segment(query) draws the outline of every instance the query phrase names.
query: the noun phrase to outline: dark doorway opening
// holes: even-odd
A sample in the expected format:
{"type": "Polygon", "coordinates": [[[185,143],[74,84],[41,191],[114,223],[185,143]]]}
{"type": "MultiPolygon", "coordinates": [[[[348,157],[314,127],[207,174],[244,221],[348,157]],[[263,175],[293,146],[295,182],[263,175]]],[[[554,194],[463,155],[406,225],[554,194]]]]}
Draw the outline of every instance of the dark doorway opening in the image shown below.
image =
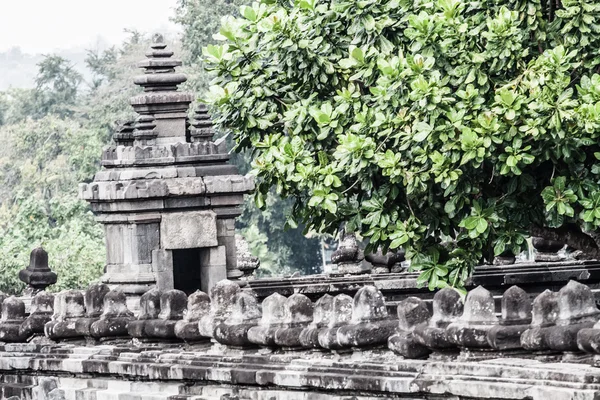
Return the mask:
{"type": "Polygon", "coordinates": [[[187,249],[173,250],[173,268],[174,288],[183,291],[188,295],[201,288],[201,278],[200,249],[196,248],[192,249],[187,249]]]}

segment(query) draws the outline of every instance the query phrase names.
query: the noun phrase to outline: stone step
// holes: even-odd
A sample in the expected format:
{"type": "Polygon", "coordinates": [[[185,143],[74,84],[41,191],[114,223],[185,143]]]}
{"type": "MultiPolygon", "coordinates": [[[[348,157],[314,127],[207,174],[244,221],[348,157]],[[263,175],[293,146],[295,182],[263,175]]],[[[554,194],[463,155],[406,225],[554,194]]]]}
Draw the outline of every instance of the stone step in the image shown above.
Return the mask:
{"type": "Polygon", "coordinates": [[[16,383],[0,383],[0,398],[5,399],[13,396],[17,396],[22,400],[33,400],[33,391],[35,386],[31,385],[16,383]]]}

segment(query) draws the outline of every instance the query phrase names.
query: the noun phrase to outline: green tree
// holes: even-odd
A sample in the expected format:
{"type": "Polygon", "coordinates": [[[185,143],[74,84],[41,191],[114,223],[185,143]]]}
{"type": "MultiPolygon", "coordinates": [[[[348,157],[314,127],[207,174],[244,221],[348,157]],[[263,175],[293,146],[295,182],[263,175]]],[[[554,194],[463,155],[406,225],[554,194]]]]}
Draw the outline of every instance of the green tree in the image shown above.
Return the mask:
{"type": "MultiPolygon", "coordinates": [[[[320,240],[316,238],[309,239],[304,236],[302,226],[284,230],[286,223],[286,215],[290,214],[292,205],[291,201],[283,201],[277,196],[272,196],[267,207],[261,211],[250,201],[246,201],[243,215],[238,220],[238,227],[246,237],[254,255],[261,257],[261,273],[273,275],[300,271],[307,274],[319,271],[322,262],[320,240]],[[267,260],[277,260],[273,262],[267,260]]],[[[219,0],[215,1],[197,0],[179,0],[175,19],[183,28],[182,45],[185,52],[185,62],[190,65],[185,71],[188,75],[190,88],[200,93],[204,93],[211,78],[203,68],[202,47],[217,42],[212,36],[219,31],[220,17],[231,15],[239,15],[239,5],[250,4],[250,0],[219,0]]],[[[245,173],[250,169],[251,153],[240,153],[231,160],[245,173]]]]}
{"type": "Polygon", "coordinates": [[[67,116],[72,114],[77,99],[78,89],[83,77],[70,65],[69,61],[57,55],[47,55],[38,65],[39,70],[35,79],[36,87],[36,92],[37,108],[35,117],[42,117],[48,114],[55,114],[61,116],[67,116]]]}
{"type": "Polygon", "coordinates": [[[233,131],[240,150],[250,149],[255,154],[253,166],[258,178],[257,204],[264,205],[264,197],[273,186],[280,195],[293,198],[295,219],[318,231],[334,233],[342,221],[370,240],[367,250],[405,247],[413,268],[422,271],[420,281],[432,289],[451,285],[461,287],[475,266],[507,250],[517,252],[525,247],[525,237],[530,234],[561,240],[595,258],[600,256],[597,231],[600,221],[600,76],[596,73],[600,60],[600,4],[591,0],[568,0],[549,2],[507,0],[471,2],[455,0],[414,1],[394,0],[300,0],[292,2],[265,1],[241,8],[241,18],[225,17],[219,33],[224,44],[207,46],[204,52],[207,64],[217,75],[207,97],[218,110],[219,127],[233,131]]]}
{"type": "Polygon", "coordinates": [[[98,132],[85,128],[78,122],[62,120],[54,116],[48,116],[37,121],[30,120],[0,128],[3,146],[0,152],[0,180],[2,187],[0,196],[0,290],[13,293],[19,292],[23,285],[17,278],[19,270],[27,266],[29,253],[36,246],[43,245],[49,253],[51,265],[60,277],[54,290],[69,288],[84,288],[101,274],[105,256],[102,229],[95,221],[86,202],[77,199],[77,188],[79,183],[90,179],[98,167],[98,157],[103,145],[98,132]]]}

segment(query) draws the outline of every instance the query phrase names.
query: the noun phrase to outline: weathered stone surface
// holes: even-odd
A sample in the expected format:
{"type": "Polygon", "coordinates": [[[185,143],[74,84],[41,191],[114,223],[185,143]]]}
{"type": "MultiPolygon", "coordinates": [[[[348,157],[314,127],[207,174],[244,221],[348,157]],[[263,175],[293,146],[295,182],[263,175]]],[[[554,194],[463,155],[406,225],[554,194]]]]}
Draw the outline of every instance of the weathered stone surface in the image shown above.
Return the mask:
{"type": "Polygon", "coordinates": [[[55,296],[54,307],[54,313],[51,320],[45,324],[44,332],[46,336],[54,340],[70,339],[74,338],[83,337],[81,330],[77,329],[77,321],[87,319],[85,313],[84,297],[82,291],[72,290],[68,290],[59,293],[55,296]]]}
{"type": "Polygon", "coordinates": [[[556,326],[549,328],[547,340],[548,347],[553,350],[560,351],[577,351],[577,334],[579,330],[586,328],[591,328],[598,320],[600,316],[600,311],[596,306],[594,297],[589,287],[575,281],[571,281],[558,292],[558,317],[556,321],[556,326]]]}
{"type": "Polygon", "coordinates": [[[381,345],[387,343],[388,338],[393,334],[397,327],[397,321],[390,319],[386,308],[384,299],[380,291],[372,286],[365,286],[358,291],[353,300],[352,307],[352,318],[349,324],[342,326],[338,329],[337,336],[339,344],[342,348],[347,347],[367,347],[381,345]]]}
{"type": "Polygon", "coordinates": [[[431,349],[440,350],[445,350],[456,346],[450,341],[446,330],[448,326],[459,318],[463,313],[463,302],[458,292],[451,288],[443,288],[434,295],[433,304],[433,313],[428,325],[417,325],[413,331],[415,341],[431,349]]]}
{"type": "Polygon", "coordinates": [[[22,300],[19,299],[14,296],[10,296],[2,301],[0,323],[0,342],[19,342],[24,341],[26,337],[20,330],[20,326],[25,320],[26,315],[25,312],[25,306],[22,300]]]}
{"type": "Polygon", "coordinates": [[[183,249],[209,247],[213,247],[218,245],[217,237],[216,218],[216,214],[211,211],[187,211],[189,212],[170,213],[163,215],[161,222],[161,235],[162,247],[166,249],[183,249]]]}
{"type": "Polygon", "coordinates": [[[538,237],[533,237],[532,240],[532,244],[536,251],[535,254],[535,261],[540,262],[556,262],[565,259],[556,253],[566,245],[563,243],[558,241],[545,239],[538,237]]]}
{"type": "Polygon", "coordinates": [[[326,328],[329,322],[333,317],[333,309],[334,297],[326,294],[314,303],[313,318],[311,323],[303,329],[299,336],[299,340],[302,347],[308,349],[313,348],[315,349],[320,347],[318,340],[319,331],[326,328]]]}
{"type": "Polygon", "coordinates": [[[398,318],[398,332],[388,338],[388,348],[398,354],[408,358],[418,358],[426,356],[431,352],[428,348],[417,342],[414,337],[413,332],[417,325],[427,325],[431,316],[429,311],[424,301],[415,297],[409,297],[398,304],[397,310],[398,318]]]}
{"type": "Polygon", "coordinates": [[[278,293],[274,293],[262,301],[262,317],[258,325],[249,329],[248,336],[249,341],[257,345],[267,347],[271,347],[275,346],[275,339],[274,341],[275,332],[284,324],[286,298],[278,293]]]}
{"type": "Polygon", "coordinates": [[[501,306],[502,308],[502,317],[499,325],[493,327],[488,334],[488,341],[491,347],[497,350],[504,350],[521,348],[520,338],[522,333],[528,329],[531,322],[531,317],[532,303],[527,293],[517,286],[512,286],[503,294],[501,306]]]}
{"type": "Polygon", "coordinates": [[[119,290],[113,290],[104,295],[103,306],[103,311],[98,320],[92,323],[90,327],[90,332],[91,336],[99,339],[102,338],[124,337],[128,335],[127,327],[128,323],[134,319],[133,313],[127,307],[126,303],[127,299],[125,294],[119,290]]]}
{"type": "Polygon", "coordinates": [[[230,316],[224,321],[216,326],[214,330],[214,337],[218,342],[229,346],[238,347],[245,347],[255,345],[248,339],[248,334],[249,330],[256,326],[259,322],[261,318],[261,313],[259,305],[255,295],[249,292],[244,291],[236,294],[234,304],[230,316]]]}
{"type": "Polygon", "coordinates": [[[200,334],[205,337],[213,337],[213,333],[216,326],[226,320],[231,314],[234,302],[232,301],[240,291],[240,287],[234,282],[227,280],[222,280],[215,285],[210,291],[211,305],[210,313],[207,315],[201,318],[198,324],[200,334]]]}
{"type": "Polygon", "coordinates": [[[161,292],[156,288],[155,288],[143,294],[140,299],[140,312],[137,319],[128,323],[127,327],[129,336],[136,338],[141,338],[145,336],[145,326],[148,321],[151,320],[157,319],[160,312],[160,300],[161,292]]]}
{"type": "Polygon", "coordinates": [[[249,245],[245,239],[240,235],[235,235],[235,241],[237,253],[236,252],[237,261],[236,268],[241,271],[244,275],[243,277],[247,279],[254,273],[254,271],[260,267],[260,261],[258,257],[252,255],[249,249],[249,245]]]}
{"type": "Polygon", "coordinates": [[[283,325],[275,331],[274,338],[275,345],[290,349],[303,347],[300,341],[300,335],[305,328],[313,321],[313,305],[309,298],[301,294],[294,294],[286,299],[284,306],[284,312],[283,325]]]}
{"type": "Polygon", "coordinates": [[[346,232],[344,229],[340,234],[340,238],[338,248],[332,253],[331,260],[337,267],[337,273],[352,274],[366,273],[370,271],[368,266],[363,265],[364,255],[363,251],[360,248],[354,232],[346,232]]]}
{"type": "Polygon", "coordinates": [[[332,313],[326,328],[319,331],[318,337],[319,345],[326,349],[334,350],[341,349],[342,345],[339,343],[337,334],[340,327],[347,325],[352,320],[353,302],[353,298],[344,294],[340,294],[334,297],[332,307],[332,313]]]}
{"type": "Polygon", "coordinates": [[[175,324],[175,335],[179,338],[186,341],[196,341],[210,338],[210,336],[204,336],[200,334],[198,323],[201,319],[208,316],[210,312],[210,298],[205,292],[197,291],[188,297],[187,308],[184,313],[183,319],[179,321],[175,324]]]}
{"type": "Polygon", "coordinates": [[[177,339],[175,332],[175,326],[177,322],[183,318],[183,314],[187,304],[187,297],[183,291],[173,289],[161,293],[160,298],[160,312],[157,319],[148,320],[144,327],[144,332],[147,337],[171,340],[177,339]]]}
{"type": "Polygon", "coordinates": [[[57,274],[52,271],[51,270],[48,265],[48,253],[41,247],[33,250],[30,254],[30,261],[29,266],[19,272],[19,279],[28,285],[27,289],[25,291],[25,295],[33,295],[43,290],[57,281],[57,274]]]}
{"type": "Polygon", "coordinates": [[[463,313],[461,317],[447,327],[448,337],[452,343],[462,348],[490,348],[487,337],[490,330],[499,323],[498,319],[495,314],[495,308],[493,296],[484,288],[480,286],[469,292],[466,299],[463,313]]]}
{"type": "Polygon", "coordinates": [[[532,320],[530,328],[521,334],[521,343],[522,347],[528,350],[536,351],[547,350],[548,348],[547,338],[550,328],[554,326],[558,318],[559,312],[558,298],[557,293],[546,290],[536,297],[533,303],[532,312],[532,320]]]}
{"type": "Polygon", "coordinates": [[[54,295],[43,291],[40,291],[33,297],[31,305],[30,314],[20,327],[20,334],[27,338],[29,338],[34,335],[42,335],[44,332],[44,325],[50,321],[53,313],[54,295]]]}

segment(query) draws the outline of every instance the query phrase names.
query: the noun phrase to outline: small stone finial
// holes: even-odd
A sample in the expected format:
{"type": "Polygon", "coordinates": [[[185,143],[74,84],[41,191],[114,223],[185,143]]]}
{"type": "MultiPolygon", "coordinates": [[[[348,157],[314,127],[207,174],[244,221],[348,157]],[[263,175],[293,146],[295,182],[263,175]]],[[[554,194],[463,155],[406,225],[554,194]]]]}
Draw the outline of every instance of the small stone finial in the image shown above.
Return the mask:
{"type": "Polygon", "coordinates": [[[188,297],[187,309],[182,320],[177,322],[175,326],[175,333],[177,337],[188,342],[192,342],[207,339],[207,337],[202,336],[199,331],[198,322],[203,318],[209,315],[210,311],[210,297],[205,293],[197,290],[188,297]]]}
{"type": "Polygon", "coordinates": [[[242,278],[249,278],[254,272],[254,271],[260,267],[260,261],[258,257],[252,255],[250,252],[248,243],[242,235],[236,235],[237,264],[237,268],[245,274],[242,278]]]}
{"type": "Polygon", "coordinates": [[[545,239],[540,237],[533,237],[532,240],[532,245],[536,251],[534,257],[536,262],[555,262],[564,260],[564,257],[562,257],[557,253],[566,245],[559,241],[545,239]]]}
{"type": "Polygon", "coordinates": [[[199,102],[195,110],[193,119],[191,123],[190,133],[191,141],[194,142],[208,142],[212,139],[215,134],[212,121],[206,105],[199,102]]]}
{"type": "Polygon", "coordinates": [[[28,285],[24,292],[25,295],[32,296],[49,286],[56,283],[58,275],[51,270],[48,265],[48,253],[41,247],[34,249],[31,253],[29,266],[19,272],[19,279],[28,285]]]}
{"type": "Polygon", "coordinates": [[[340,238],[337,250],[332,253],[331,258],[332,263],[337,265],[337,273],[354,274],[366,273],[370,271],[368,267],[363,267],[364,254],[363,250],[359,247],[358,241],[354,232],[347,232],[343,229],[340,233],[340,238]]]}
{"type": "Polygon", "coordinates": [[[154,139],[158,136],[158,132],[156,128],[155,118],[151,115],[141,115],[136,119],[132,135],[136,142],[146,145],[151,144],[154,139]]]}
{"type": "Polygon", "coordinates": [[[116,126],[116,131],[113,135],[113,140],[118,147],[118,145],[127,146],[132,146],[134,142],[134,137],[133,133],[135,126],[135,121],[116,121],[117,128],[116,126]]]}
{"type": "Polygon", "coordinates": [[[159,33],[154,33],[152,37],[152,48],[164,48],[166,47],[164,38],[163,34],[159,33]]]}
{"type": "Polygon", "coordinates": [[[398,322],[398,332],[388,338],[388,348],[397,354],[409,359],[420,358],[427,355],[432,351],[416,341],[413,332],[418,325],[426,325],[431,317],[429,310],[423,300],[415,297],[409,297],[399,303],[397,308],[398,322]]]}
{"type": "Polygon", "coordinates": [[[127,327],[129,336],[136,338],[140,338],[144,337],[146,323],[157,318],[160,312],[160,292],[157,288],[153,288],[142,295],[140,299],[140,311],[137,319],[128,323],[127,327]]]}
{"type": "Polygon", "coordinates": [[[145,74],[134,78],[134,83],[143,87],[145,92],[170,91],[176,91],[178,85],[188,80],[185,75],[175,73],[175,68],[182,65],[181,60],[172,58],[174,52],[166,50],[167,46],[162,35],[155,33],[150,51],[146,53],[147,59],[138,63],[138,67],[145,70],[145,74]]]}
{"type": "Polygon", "coordinates": [[[147,321],[144,328],[144,333],[150,338],[155,338],[171,340],[177,339],[175,332],[175,326],[178,321],[182,320],[187,304],[187,296],[182,290],[172,289],[161,293],[160,300],[160,312],[157,319],[147,321]]]}
{"type": "Polygon", "coordinates": [[[318,341],[320,346],[326,349],[332,349],[330,350],[340,349],[341,347],[337,339],[337,332],[341,326],[347,325],[351,321],[352,315],[352,306],[353,298],[345,294],[339,294],[333,298],[331,315],[327,322],[326,327],[319,331],[318,336],[318,341]]]}
{"type": "Polygon", "coordinates": [[[549,348],[556,351],[578,351],[577,335],[580,330],[592,328],[597,321],[600,315],[600,311],[596,306],[594,295],[592,291],[587,285],[572,280],[558,292],[558,307],[559,311],[555,326],[548,329],[547,342],[549,348]]]}
{"type": "Polygon", "coordinates": [[[391,272],[391,268],[395,266],[394,265],[403,260],[403,257],[399,257],[398,253],[388,252],[384,255],[381,247],[379,247],[375,253],[366,254],[365,258],[372,266],[372,274],[383,274],[391,272]],[[402,258],[402,260],[399,259],[402,258]]]}
{"type": "Polygon", "coordinates": [[[520,337],[529,327],[531,320],[532,303],[527,293],[522,289],[517,286],[513,286],[504,292],[501,303],[501,316],[500,325],[493,327],[488,334],[488,341],[491,347],[497,350],[504,350],[521,348],[520,337]]]}
{"type": "Polygon", "coordinates": [[[490,348],[487,338],[488,334],[494,325],[498,325],[499,321],[495,313],[495,303],[492,294],[481,285],[469,292],[466,299],[463,314],[459,319],[448,326],[447,330],[450,341],[461,348],[490,348]]]}
{"type": "Polygon", "coordinates": [[[549,331],[555,324],[559,313],[558,298],[558,294],[547,289],[534,299],[532,309],[532,321],[530,327],[522,334],[520,339],[522,347],[528,350],[538,351],[548,349],[548,337],[549,331]]]}
{"type": "Polygon", "coordinates": [[[104,338],[123,337],[127,336],[127,325],[133,318],[133,313],[127,308],[126,301],[126,296],[121,290],[113,290],[104,295],[104,300],[103,311],[99,319],[91,324],[90,329],[91,336],[99,339],[104,338]]]}
{"type": "Polygon", "coordinates": [[[365,286],[357,291],[353,300],[352,313],[352,318],[350,324],[340,327],[337,334],[339,344],[342,348],[355,347],[362,347],[380,345],[387,343],[388,338],[397,330],[398,322],[390,318],[387,311],[383,295],[378,289],[373,286],[365,286]]]}
{"type": "Polygon", "coordinates": [[[248,333],[248,339],[253,343],[260,346],[271,347],[275,345],[274,336],[276,331],[283,325],[285,312],[284,309],[286,298],[279,293],[275,292],[264,299],[262,303],[262,317],[257,326],[251,328],[248,333]]]}
{"type": "Polygon", "coordinates": [[[321,329],[326,328],[333,315],[333,307],[334,297],[328,294],[325,294],[314,303],[313,320],[300,334],[299,339],[303,348],[319,348],[318,335],[321,329]]]}
{"type": "Polygon", "coordinates": [[[19,299],[13,296],[7,298],[2,302],[0,322],[0,342],[22,342],[26,337],[20,333],[20,325],[25,321],[26,316],[25,311],[25,306],[22,300],[19,299]]]}
{"type": "Polygon", "coordinates": [[[257,326],[261,318],[261,310],[255,295],[251,292],[243,291],[236,294],[233,304],[231,315],[227,319],[215,326],[214,333],[214,339],[220,343],[230,346],[237,347],[245,347],[255,345],[249,339],[248,334],[251,329],[257,326]]]}
{"type": "Polygon", "coordinates": [[[30,314],[20,328],[20,332],[24,337],[28,338],[34,335],[42,335],[44,332],[44,325],[50,321],[53,313],[54,295],[43,291],[38,293],[33,297],[31,305],[30,314]]]}
{"type": "Polygon", "coordinates": [[[288,349],[297,349],[302,347],[300,340],[300,335],[305,328],[311,323],[313,319],[314,305],[308,297],[302,294],[296,293],[287,298],[284,307],[284,323],[281,328],[276,330],[274,337],[275,344],[288,349]]]}
{"type": "Polygon", "coordinates": [[[210,314],[205,316],[198,322],[199,332],[203,337],[213,337],[214,329],[217,325],[225,321],[231,314],[233,306],[233,300],[240,291],[239,285],[229,280],[222,280],[210,289],[211,307],[210,314]]]}
{"type": "Polygon", "coordinates": [[[446,328],[453,322],[457,320],[463,314],[463,301],[459,293],[455,290],[451,288],[443,288],[434,295],[433,302],[433,314],[428,325],[417,325],[413,332],[416,342],[421,344],[431,349],[442,351],[454,347],[454,344],[450,342],[446,328]]]}
{"type": "Polygon", "coordinates": [[[84,300],[84,296],[82,292],[77,290],[67,290],[56,294],[54,304],[54,313],[51,320],[45,324],[44,331],[46,336],[54,340],[60,340],[74,338],[83,336],[78,328],[78,321],[86,319],[84,300]]]}

